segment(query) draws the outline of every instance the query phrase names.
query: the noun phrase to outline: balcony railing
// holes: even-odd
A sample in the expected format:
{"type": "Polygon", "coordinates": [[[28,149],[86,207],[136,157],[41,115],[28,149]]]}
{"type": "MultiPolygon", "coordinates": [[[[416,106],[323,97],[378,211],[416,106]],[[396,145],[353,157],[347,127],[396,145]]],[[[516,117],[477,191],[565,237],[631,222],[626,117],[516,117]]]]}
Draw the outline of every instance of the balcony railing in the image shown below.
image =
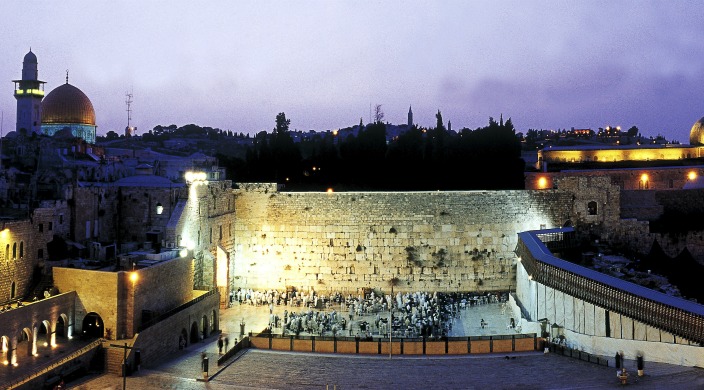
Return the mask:
{"type": "MultiPolygon", "coordinates": [[[[688,300],[664,294],[633,283],[616,278],[572,263],[555,257],[540,238],[544,231],[520,232],[516,252],[529,276],[537,282],[610,311],[620,313],[645,324],[668,332],[674,335],[704,346],[704,306],[688,300]]],[[[551,229],[549,236],[555,240],[561,232],[564,237],[570,237],[575,231],[571,228],[551,229]]],[[[551,245],[555,245],[554,240],[551,245]]]]}

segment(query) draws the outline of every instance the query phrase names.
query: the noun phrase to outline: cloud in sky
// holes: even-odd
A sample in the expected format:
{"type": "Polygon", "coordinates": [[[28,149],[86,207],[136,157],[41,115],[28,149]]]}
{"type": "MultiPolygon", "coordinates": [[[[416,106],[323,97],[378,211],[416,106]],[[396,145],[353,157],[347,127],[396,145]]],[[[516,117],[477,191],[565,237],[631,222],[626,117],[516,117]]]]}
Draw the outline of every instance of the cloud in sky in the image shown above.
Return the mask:
{"type": "Polygon", "coordinates": [[[120,133],[126,124],[125,92],[134,92],[133,121],[143,133],[157,125],[192,123],[247,133],[273,129],[276,113],[284,111],[292,121],[292,128],[323,130],[369,121],[369,105],[382,104],[389,123],[405,123],[408,106],[412,104],[416,123],[434,127],[437,109],[457,128],[486,126],[489,117],[511,117],[519,131],[535,128],[596,128],[608,125],[638,126],[645,135],[661,134],[686,143],[690,126],[704,114],[697,92],[704,79],[704,43],[698,21],[704,16],[704,3],[697,1],[499,1],[247,1],[235,2],[214,0],[200,4],[192,1],[37,1],[7,0],[0,3],[3,54],[0,58],[0,76],[8,81],[5,94],[0,89],[0,108],[4,112],[6,132],[14,128],[15,105],[10,81],[21,76],[21,60],[30,47],[38,56],[40,78],[47,81],[47,92],[63,83],[66,69],[70,69],[70,82],[87,93],[95,106],[100,134],[112,129],[120,133]]]}

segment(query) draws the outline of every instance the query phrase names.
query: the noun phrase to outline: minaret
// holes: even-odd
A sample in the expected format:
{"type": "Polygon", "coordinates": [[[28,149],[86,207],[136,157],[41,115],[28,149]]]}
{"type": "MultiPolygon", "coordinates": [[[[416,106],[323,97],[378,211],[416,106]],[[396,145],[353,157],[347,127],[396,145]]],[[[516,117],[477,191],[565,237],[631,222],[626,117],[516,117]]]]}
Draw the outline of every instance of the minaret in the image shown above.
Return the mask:
{"type": "Polygon", "coordinates": [[[41,102],[44,96],[44,81],[38,80],[37,56],[30,50],[25,56],[23,61],[22,76],[22,80],[13,80],[15,87],[14,95],[17,101],[17,106],[16,129],[18,132],[23,129],[29,134],[36,133],[41,133],[41,102]]]}
{"type": "Polygon", "coordinates": [[[411,106],[409,106],[408,118],[407,125],[409,128],[413,126],[413,115],[411,106]]]}

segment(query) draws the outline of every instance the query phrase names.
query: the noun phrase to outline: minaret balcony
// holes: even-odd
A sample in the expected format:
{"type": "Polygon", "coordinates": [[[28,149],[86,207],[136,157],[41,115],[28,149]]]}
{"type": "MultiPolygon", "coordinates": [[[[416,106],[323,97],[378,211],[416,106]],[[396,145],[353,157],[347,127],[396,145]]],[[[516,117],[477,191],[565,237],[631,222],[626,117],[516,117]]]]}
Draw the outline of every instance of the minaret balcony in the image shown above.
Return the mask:
{"type": "Polygon", "coordinates": [[[43,90],[39,89],[16,89],[13,96],[17,97],[28,96],[33,96],[42,97],[46,94],[43,90]]]}

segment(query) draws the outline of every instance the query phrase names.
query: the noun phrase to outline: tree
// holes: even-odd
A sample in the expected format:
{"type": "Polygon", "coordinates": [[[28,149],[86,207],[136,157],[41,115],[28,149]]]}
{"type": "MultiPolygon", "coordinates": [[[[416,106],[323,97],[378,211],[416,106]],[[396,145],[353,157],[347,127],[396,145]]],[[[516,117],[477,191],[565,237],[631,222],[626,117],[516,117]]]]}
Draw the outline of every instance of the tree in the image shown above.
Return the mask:
{"type": "Polygon", "coordinates": [[[276,117],[276,126],[274,130],[274,135],[276,136],[281,134],[288,133],[290,124],[290,119],[287,119],[284,112],[280,112],[276,117]]]}
{"type": "Polygon", "coordinates": [[[638,135],[639,131],[639,129],[635,126],[633,126],[627,130],[627,136],[631,137],[635,137],[638,135]]]}
{"type": "Polygon", "coordinates": [[[109,140],[114,140],[119,138],[119,136],[115,131],[111,130],[106,133],[106,140],[111,141],[109,140]]]}
{"type": "Polygon", "coordinates": [[[437,122],[436,126],[436,130],[445,130],[445,128],[443,122],[442,115],[440,110],[439,109],[436,115],[437,122]]]}
{"type": "Polygon", "coordinates": [[[380,104],[376,104],[375,107],[375,113],[374,115],[375,123],[381,123],[384,117],[384,114],[381,108],[383,106],[380,104]]]}

